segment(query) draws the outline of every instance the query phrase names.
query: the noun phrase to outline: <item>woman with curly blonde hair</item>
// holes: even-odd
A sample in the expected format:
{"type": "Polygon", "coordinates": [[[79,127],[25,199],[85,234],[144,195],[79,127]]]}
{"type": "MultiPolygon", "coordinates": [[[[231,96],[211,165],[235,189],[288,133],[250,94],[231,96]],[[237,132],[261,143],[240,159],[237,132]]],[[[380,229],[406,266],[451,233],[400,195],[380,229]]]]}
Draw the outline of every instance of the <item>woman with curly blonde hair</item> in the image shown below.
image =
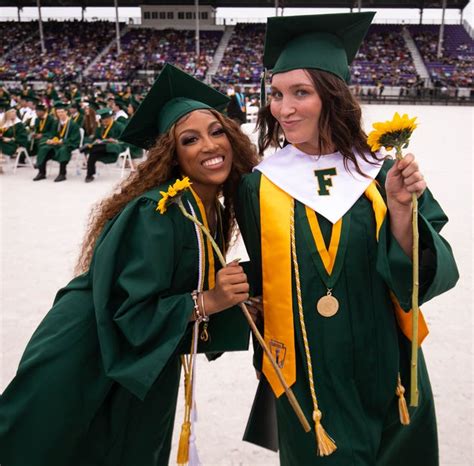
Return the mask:
{"type": "Polygon", "coordinates": [[[0,463],[12,466],[69,466],[90,465],[113,466],[152,466],[168,464],[182,359],[180,355],[190,353],[194,321],[205,320],[206,335],[199,326],[197,352],[214,352],[247,349],[248,328],[240,312],[234,306],[248,298],[248,282],[240,265],[236,261],[217,271],[218,262],[199,230],[172,204],[163,216],[155,210],[161,194],[181,176],[189,177],[193,186],[182,197],[186,209],[207,225],[222,250],[228,246],[234,226],[234,193],[242,175],[250,171],[257,161],[254,149],[237,125],[216,110],[227,103],[226,97],[175,68],[167,64],[120,139],[149,150],[148,157],[112,195],[99,203],[92,213],[76,270],[79,275],[57,294],[54,305],[29,342],[16,376],[3,394],[0,403],[0,463]],[[222,194],[224,206],[217,200],[222,194]]]}

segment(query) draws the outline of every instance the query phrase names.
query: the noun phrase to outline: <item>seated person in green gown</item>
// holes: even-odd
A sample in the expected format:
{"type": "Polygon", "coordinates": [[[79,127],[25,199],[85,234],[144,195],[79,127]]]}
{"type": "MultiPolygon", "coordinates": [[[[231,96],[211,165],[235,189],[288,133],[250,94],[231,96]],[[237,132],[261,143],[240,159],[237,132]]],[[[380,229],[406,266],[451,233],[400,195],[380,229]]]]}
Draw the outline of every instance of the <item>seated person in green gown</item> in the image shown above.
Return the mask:
{"type": "MultiPolygon", "coordinates": [[[[156,209],[162,193],[183,176],[188,176],[193,184],[183,197],[186,210],[208,226],[220,248],[225,251],[235,230],[234,197],[240,177],[257,163],[255,150],[238,126],[215,110],[226,107],[227,97],[168,64],[158,78],[122,136],[123,140],[149,150],[149,157],[107,198],[100,203],[93,212],[77,266],[77,276],[57,294],[53,307],[35,332],[24,353],[17,374],[0,398],[0,464],[8,466],[163,466],[168,464],[182,362],[181,355],[190,352],[194,322],[198,316],[208,315],[207,339],[198,338],[197,351],[208,353],[247,349],[249,341],[248,325],[237,304],[247,299],[249,287],[241,266],[235,261],[222,269],[209,243],[174,204],[162,215],[156,209]],[[224,207],[218,200],[224,194],[224,207]]],[[[200,336],[204,330],[202,322],[198,328],[200,336]]]]}
{"type": "Polygon", "coordinates": [[[36,155],[40,145],[45,143],[49,139],[53,137],[57,123],[54,117],[48,111],[47,107],[42,103],[38,103],[36,106],[36,117],[33,129],[33,131],[30,136],[31,140],[30,145],[30,155],[36,155]]]}
{"type": "MultiPolygon", "coordinates": [[[[143,157],[144,153],[143,149],[139,147],[132,144],[129,144],[128,146],[130,150],[131,158],[134,159],[139,159],[143,157]]],[[[139,104],[136,100],[132,99],[127,103],[126,110],[126,111],[130,119],[133,116],[137,109],[139,105],[139,104]]],[[[134,162],[132,162],[132,167],[130,168],[134,168],[134,162]]]]}
{"type": "Polygon", "coordinates": [[[84,182],[90,182],[94,180],[94,176],[96,172],[96,165],[97,161],[110,164],[116,162],[119,154],[125,150],[125,144],[119,141],[118,139],[123,130],[123,125],[114,120],[112,110],[108,108],[97,110],[97,113],[100,117],[100,125],[96,130],[93,141],[82,148],[82,152],[88,154],[87,165],[87,174],[84,182]]]}
{"type": "MultiPolygon", "coordinates": [[[[420,304],[454,287],[459,276],[450,246],[439,233],[448,219],[427,187],[413,154],[407,154],[403,160],[395,162],[371,150],[361,124],[361,109],[347,85],[350,75],[349,66],[373,18],[373,13],[360,13],[269,18],[267,26],[263,66],[272,72],[270,103],[263,103],[258,123],[262,131],[260,153],[271,146],[280,147],[279,136],[284,135],[285,146],[259,164],[254,172],[242,179],[236,214],[250,257],[249,281],[254,293],[263,297],[263,323],[265,337],[313,428],[310,433],[304,433],[266,359],[260,351],[255,354],[256,367],[262,372],[261,383],[271,388],[275,411],[272,437],[258,429],[258,404],[248,425],[247,439],[279,450],[282,466],[309,465],[364,466],[438,466],[438,450],[434,401],[422,352],[419,348],[418,380],[419,406],[407,408],[410,380],[412,265],[412,192],[419,198],[418,218],[420,239],[419,296],[420,304]]],[[[425,323],[420,320],[418,342],[427,334],[425,323]]]]}
{"type": "Polygon", "coordinates": [[[60,166],[59,174],[54,181],[59,182],[66,180],[67,169],[67,165],[71,158],[72,151],[80,146],[80,137],[79,126],[68,116],[67,109],[67,105],[61,101],[57,101],[54,105],[57,119],[52,136],[39,144],[36,163],[38,168],[38,173],[32,181],[37,181],[46,179],[46,165],[49,160],[53,160],[59,162],[60,166]]]}
{"type": "Polygon", "coordinates": [[[69,104],[69,114],[73,121],[81,128],[83,127],[84,115],[82,111],[80,103],[80,98],[79,101],[75,101],[69,104]]]}
{"type": "MultiPolygon", "coordinates": [[[[12,157],[16,154],[17,149],[20,147],[27,147],[28,143],[28,135],[25,126],[17,116],[17,112],[15,108],[9,108],[4,114],[3,121],[0,121],[0,152],[5,155],[12,157]]],[[[24,163],[24,160],[20,160],[20,163],[24,163]]]]}

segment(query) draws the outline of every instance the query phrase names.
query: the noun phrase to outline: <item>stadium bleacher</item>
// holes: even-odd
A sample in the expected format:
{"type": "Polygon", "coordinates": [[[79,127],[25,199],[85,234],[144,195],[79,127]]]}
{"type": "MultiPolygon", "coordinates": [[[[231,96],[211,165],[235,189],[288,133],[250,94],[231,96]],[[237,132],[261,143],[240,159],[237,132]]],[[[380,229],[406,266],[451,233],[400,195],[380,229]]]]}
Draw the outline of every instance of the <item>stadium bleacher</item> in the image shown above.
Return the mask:
{"type": "Polygon", "coordinates": [[[200,57],[196,63],[195,54],[194,31],[186,30],[181,31],[171,30],[159,30],[148,28],[130,29],[121,39],[121,46],[122,52],[118,57],[115,42],[109,51],[93,68],[86,78],[94,80],[131,80],[139,70],[152,70],[159,71],[166,61],[171,61],[189,73],[193,74],[198,78],[203,79],[211,62],[222,35],[222,31],[201,31],[200,36],[200,57]]]}
{"type": "Polygon", "coordinates": [[[374,85],[378,83],[391,86],[404,86],[413,83],[417,80],[417,72],[414,64],[413,59],[402,35],[402,26],[388,24],[386,25],[376,24],[371,26],[367,35],[356,57],[351,66],[353,82],[364,85],[374,85]]]}
{"type": "MultiPolygon", "coordinates": [[[[127,26],[121,22],[121,55],[117,54],[114,23],[105,21],[51,21],[43,22],[46,54],[41,54],[37,22],[0,22],[0,33],[9,39],[0,45],[0,81],[42,81],[50,80],[62,82],[77,81],[85,83],[98,82],[132,82],[148,72],[148,76],[156,74],[166,61],[170,61],[200,79],[205,79],[223,35],[223,30],[200,30],[200,55],[197,61],[195,55],[195,31],[189,30],[158,29],[127,26]]],[[[388,86],[411,87],[419,80],[419,74],[403,34],[406,27],[422,57],[432,83],[439,87],[445,86],[473,88],[473,66],[474,48],[473,41],[462,25],[446,25],[443,56],[437,57],[439,25],[418,25],[374,24],[370,29],[352,65],[353,84],[364,86],[388,86]]],[[[247,24],[241,23],[235,27],[218,66],[214,79],[224,90],[229,83],[238,83],[252,87],[258,85],[262,71],[262,53],[266,26],[262,23],[247,24]]]]}
{"type": "Polygon", "coordinates": [[[473,87],[474,63],[474,42],[468,34],[466,30],[460,25],[445,25],[443,48],[443,56],[439,59],[437,55],[439,26],[435,25],[410,25],[409,30],[417,46],[420,51],[431,78],[434,81],[440,81],[441,84],[460,87],[473,87]]]}

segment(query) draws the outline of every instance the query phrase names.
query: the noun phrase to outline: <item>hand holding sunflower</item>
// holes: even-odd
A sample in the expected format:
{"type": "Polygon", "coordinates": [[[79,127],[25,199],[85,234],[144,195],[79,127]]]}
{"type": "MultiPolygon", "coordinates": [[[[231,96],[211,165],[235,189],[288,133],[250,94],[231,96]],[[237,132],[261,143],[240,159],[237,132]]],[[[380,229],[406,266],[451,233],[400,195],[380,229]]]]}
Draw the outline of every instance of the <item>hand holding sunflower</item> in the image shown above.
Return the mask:
{"type": "Polygon", "coordinates": [[[427,187],[423,175],[420,171],[415,156],[411,153],[407,153],[402,160],[397,160],[393,167],[388,171],[386,180],[385,187],[389,209],[397,209],[401,210],[405,207],[411,211],[412,203],[412,193],[416,194],[417,198],[421,196],[427,187]]]}

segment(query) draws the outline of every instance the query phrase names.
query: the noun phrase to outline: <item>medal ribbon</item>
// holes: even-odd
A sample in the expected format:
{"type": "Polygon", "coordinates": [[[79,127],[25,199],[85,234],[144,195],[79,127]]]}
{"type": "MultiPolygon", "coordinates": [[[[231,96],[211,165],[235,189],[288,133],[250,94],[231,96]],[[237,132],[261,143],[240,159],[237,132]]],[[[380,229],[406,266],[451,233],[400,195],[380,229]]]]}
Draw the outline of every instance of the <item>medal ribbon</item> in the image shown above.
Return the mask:
{"type": "Polygon", "coordinates": [[[334,287],[342,271],[343,260],[347,249],[350,225],[350,212],[348,212],[339,220],[333,225],[330,240],[329,249],[327,249],[320,227],[316,212],[305,205],[306,220],[307,219],[311,236],[308,233],[308,229],[304,228],[303,231],[308,242],[313,242],[318,253],[317,255],[311,253],[311,256],[320,276],[328,291],[334,287]]]}

